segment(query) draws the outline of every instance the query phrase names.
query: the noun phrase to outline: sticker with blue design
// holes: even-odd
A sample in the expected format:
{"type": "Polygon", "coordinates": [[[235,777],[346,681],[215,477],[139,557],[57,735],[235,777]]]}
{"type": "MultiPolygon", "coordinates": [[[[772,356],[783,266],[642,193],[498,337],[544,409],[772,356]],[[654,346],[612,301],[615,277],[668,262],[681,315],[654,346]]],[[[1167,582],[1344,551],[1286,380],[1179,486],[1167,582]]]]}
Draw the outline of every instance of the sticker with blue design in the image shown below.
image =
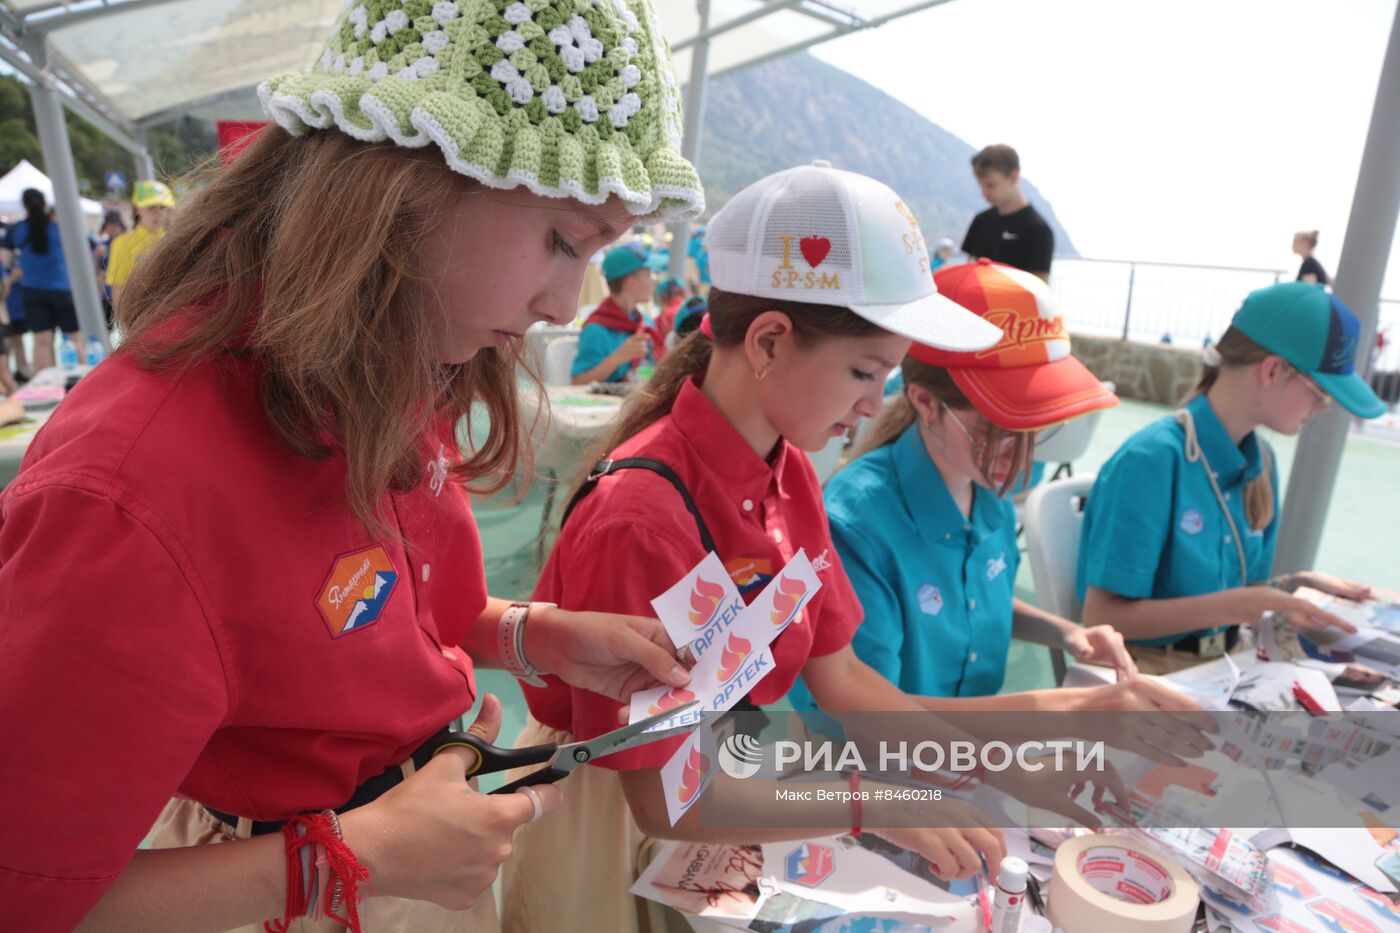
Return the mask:
{"type": "Polygon", "coordinates": [[[817,887],[829,877],[834,870],[834,850],[831,846],[809,843],[803,843],[785,857],[785,877],[788,882],[809,887],[817,887]]]}

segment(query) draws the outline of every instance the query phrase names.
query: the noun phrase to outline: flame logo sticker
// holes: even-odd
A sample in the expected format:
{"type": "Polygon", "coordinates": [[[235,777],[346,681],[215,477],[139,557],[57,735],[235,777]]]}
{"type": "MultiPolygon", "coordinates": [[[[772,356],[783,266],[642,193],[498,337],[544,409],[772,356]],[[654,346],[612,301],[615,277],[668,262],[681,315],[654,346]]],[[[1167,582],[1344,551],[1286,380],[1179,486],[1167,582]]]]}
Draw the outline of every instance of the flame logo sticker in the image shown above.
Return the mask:
{"type": "Polygon", "coordinates": [[[795,613],[808,588],[804,582],[796,578],[784,578],[780,577],[776,584],[777,591],[774,597],[771,618],[773,624],[777,626],[784,625],[795,613]]]}
{"type": "Polygon", "coordinates": [[[752,643],[742,638],[736,633],[731,633],[722,651],[718,677],[721,682],[726,681],[736,674],[752,650],[752,643]]]}
{"type": "Polygon", "coordinates": [[[697,695],[683,687],[676,687],[669,690],[648,708],[649,715],[656,715],[665,711],[679,707],[695,700],[697,695]]]}
{"type": "Polygon", "coordinates": [[[689,618],[692,624],[698,627],[705,625],[713,615],[717,607],[725,595],[725,590],[720,584],[712,583],[698,576],[695,585],[691,592],[689,618]]]}
{"type": "Polygon", "coordinates": [[[680,785],[677,789],[677,796],[681,804],[689,804],[700,790],[710,769],[711,763],[708,757],[702,754],[697,747],[691,752],[683,769],[680,785]]]}

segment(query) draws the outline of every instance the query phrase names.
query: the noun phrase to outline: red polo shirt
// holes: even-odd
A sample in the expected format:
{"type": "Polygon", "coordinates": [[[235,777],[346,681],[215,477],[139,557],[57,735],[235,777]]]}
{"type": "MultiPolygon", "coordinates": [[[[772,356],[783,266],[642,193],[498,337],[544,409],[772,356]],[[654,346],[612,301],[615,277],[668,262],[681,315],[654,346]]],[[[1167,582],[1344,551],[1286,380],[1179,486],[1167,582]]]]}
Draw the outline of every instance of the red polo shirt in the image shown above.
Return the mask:
{"type": "Polygon", "coordinates": [[[343,459],[306,460],[274,436],[261,407],[254,363],[222,356],[176,374],[149,373],[120,352],[95,370],[65,399],[29,449],[21,473],[0,498],[0,910],[6,929],[71,929],[125,867],[167,799],[178,794],[235,814],[267,820],[344,803],[360,782],[402,760],[429,735],[471,707],[474,691],[471,661],[456,645],[486,605],[480,539],[465,497],[430,461],[417,490],[385,496],[386,513],[407,544],[372,539],[345,504],[343,459]]]}
{"type": "MultiPolygon", "coordinates": [[[[824,584],[802,615],[773,642],[774,670],[754,687],[749,699],[758,704],[774,703],[787,694],[809,658],[834,653],[849,644],[863,614],[832,544],[818,479],[809,458],[784,440],[771,463],[757,456],[730,422],[692,381],[684,384],[670,414],[619,447],[611,457],[650,457],[664,462],[678,474],[696,502],[724,562],[747,601],[751,601],[798,550],[804,547],[824,584]]],[[[653,616],[650,602],[705,557],[694,520],[677,491],[662,477],[645,469],[629,469],[604,477],[574,511],[554,547],[533,597],[565,608],[653,616]]],[[[522,685],[532,713],[540,722],[584,740],[617,728],[619,701],[571,687],[551,676],[545,689],[522,685]]],[[[596,763],[619,771],[658,767],[667,761],[684,737],[656,742],[601,759],[596,763]]]]}

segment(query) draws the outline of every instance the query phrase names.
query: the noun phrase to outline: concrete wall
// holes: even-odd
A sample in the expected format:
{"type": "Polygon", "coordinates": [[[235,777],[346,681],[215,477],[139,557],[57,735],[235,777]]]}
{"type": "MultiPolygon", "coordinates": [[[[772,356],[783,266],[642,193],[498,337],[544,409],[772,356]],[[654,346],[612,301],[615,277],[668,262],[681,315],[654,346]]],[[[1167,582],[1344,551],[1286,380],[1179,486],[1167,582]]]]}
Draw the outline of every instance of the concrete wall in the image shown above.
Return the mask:
{"type": "Polygon", "coordinates": [[[1197,385],[1202,369],[1199,348],[1185,348],[1162,344],[1147,344],[1124,341],[1120,339],[1076,335],[1072,337],[1073,352],[1099,379],[1113,382],[1120,397],[1174,406],[1179,405],[1197,385]]]}

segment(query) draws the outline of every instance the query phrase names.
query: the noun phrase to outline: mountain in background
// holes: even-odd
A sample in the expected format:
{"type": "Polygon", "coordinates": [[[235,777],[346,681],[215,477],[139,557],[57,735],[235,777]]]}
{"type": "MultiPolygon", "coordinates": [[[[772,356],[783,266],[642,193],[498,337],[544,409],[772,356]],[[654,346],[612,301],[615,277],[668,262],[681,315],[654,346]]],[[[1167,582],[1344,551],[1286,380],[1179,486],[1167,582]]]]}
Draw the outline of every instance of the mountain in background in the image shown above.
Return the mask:
{"type": "MultiPolygon", "coordinates": [[[[822,158],[837,167],[870,175],[893,187],[916,213],[929,243],[944,235],[960,244],[973,215],[987,208],[972,174],[970,161],[976,149],[877,88],[804,52],[715,79],[708,88],[700,169],[710,213],[722,206],[739,188],[773,172],[822,158]]],[[[1057,254],[1075,254],[1072,242],[1044,197],[1023,178],[1021,188],[1055,231],[1057,254]]]]}

